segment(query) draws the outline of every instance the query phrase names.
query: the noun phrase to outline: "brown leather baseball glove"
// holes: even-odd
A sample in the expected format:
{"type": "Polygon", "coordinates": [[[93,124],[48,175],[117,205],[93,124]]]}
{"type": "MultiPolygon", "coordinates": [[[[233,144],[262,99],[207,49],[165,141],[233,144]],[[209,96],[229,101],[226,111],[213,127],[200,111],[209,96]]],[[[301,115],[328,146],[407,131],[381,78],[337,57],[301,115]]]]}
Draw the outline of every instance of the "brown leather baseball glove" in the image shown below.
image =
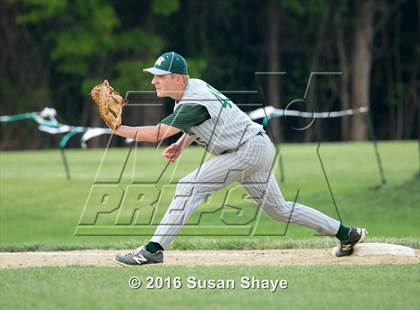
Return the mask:
{"type": "Polygon", "coordinates": [[[121,125],[121,117],[123,105],[127,102],[124,98],[110,86],[108,81],[104,79],[104,82],[93,87],[90,93],[92,99],[98,106],[100,116],[107,125],[107,126],[113,130],[118,129],[121,125]]]}

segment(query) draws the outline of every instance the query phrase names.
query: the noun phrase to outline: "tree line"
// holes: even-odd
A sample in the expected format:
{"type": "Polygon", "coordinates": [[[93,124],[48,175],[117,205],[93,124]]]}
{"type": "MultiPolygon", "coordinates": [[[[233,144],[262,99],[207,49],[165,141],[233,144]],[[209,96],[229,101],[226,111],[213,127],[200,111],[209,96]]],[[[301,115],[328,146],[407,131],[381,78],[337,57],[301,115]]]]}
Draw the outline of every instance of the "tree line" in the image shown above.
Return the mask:
{"type": "MultiPolygon", "coordinates": [[[[376,137],[380,139],[412,139],[418,136],[418,125],[420,4],[420,0],[218,0],[210,1],[188,0],[47,0],[43,1],[21,0],[7,0],[0,3],[1,24],[0,81],[1,115],[37,111],[46,106],[56,108],[61,122],[68,124],[95,127],[104,127],[87,94],[92,86],[106,78],[123,94],[128,90],[153,90],[149,75],[142,72],[142,68],[152,66],[156,58],[164,51],[175,51],[187,57],[191,76],[201,78],[221,90],[259,90],[258,98],[251,99],[283,109],[296,98],[302,98],[311,72],[341,72],[336,75],[316,76],[307,90],[307,98],[292,108],[307,111],[336,111],[368,106],[376,137]],[[285,72],[285,74],[256,74],[256,72],[285,72]]],[[[361,140],[369,138],[368,123],[362,114],[333,120],[317,121],[310,130],[296,131],[294,127],[304,126],[307,120],[275,118],[270,121],[270,129],[276,141],[361,140]]],[[[0,145],[2,149],[14,149],[52,147],[55,142],[38,131],[35,124],[28,122],[2,124],[0,145]]],[[[124,113],[124,122],[133,125],[144,125],[158,122],[161,117],[170,112],[170,103],[155,109],[143,109],[138,113],[124,113]]],[[[93,139],[90,146],[103,146],[107,137],[93,139]]],[[[136,99],[150,100],[147,94],[136,99]]]]}

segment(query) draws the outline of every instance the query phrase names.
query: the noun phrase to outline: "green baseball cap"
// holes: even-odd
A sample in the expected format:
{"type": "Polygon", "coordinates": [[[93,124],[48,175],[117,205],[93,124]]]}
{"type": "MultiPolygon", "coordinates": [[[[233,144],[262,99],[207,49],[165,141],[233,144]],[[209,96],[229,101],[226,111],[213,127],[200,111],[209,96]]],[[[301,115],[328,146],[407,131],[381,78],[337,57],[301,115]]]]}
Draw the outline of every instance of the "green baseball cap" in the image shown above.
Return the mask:
{"type": "Polygon", "coordinates": [[[144,72],[148,72],[155,75],[162,75],[172,73],[182,74],[187,75],[188,73],[188,66],[186,60],[180,55],[174,52],[168,52],[161,55],[156,61],[153,67],[149,68],[143,69],[144,72]]]}

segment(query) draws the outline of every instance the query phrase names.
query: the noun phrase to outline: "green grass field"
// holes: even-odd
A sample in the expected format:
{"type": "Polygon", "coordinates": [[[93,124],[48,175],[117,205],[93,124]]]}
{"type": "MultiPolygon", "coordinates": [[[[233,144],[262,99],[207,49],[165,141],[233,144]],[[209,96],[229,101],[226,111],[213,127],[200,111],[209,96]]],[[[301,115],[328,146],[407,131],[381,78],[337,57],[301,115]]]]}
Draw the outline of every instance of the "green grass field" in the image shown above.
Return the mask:
{"type": "Polygon", "coordinates": [[[0,305],[2,309],[128,309],[136,308],[149,309],[329,309],[347,308],[352,309],[418,309],[420,298],[418,293],[420,288],[418,265],[378,265],[374,266],[301,266],[279,267],[266,266],[250,267],[233,266],[205,267],[173,267],[157,266],[134,268],[106,268],[84,267],[49,268],[34,268],[23,271],[18,269],[1,271],[0,281],[2,294],[0,305]],[[269,289],[242,289],[240,278],[244,276],[260,279],[271,279],[288,280],[288,289],[277,289],[274,293],[269,289]],[[201,280],[218,279],[234,279],[236,289],[210,289],[188,288],[188,277],[194,277],[201,280]],[[146,289],[147,277],[182,278],[182,288],[146,289]],[[132,276],[139,276],[144,283],[140,289],[130,289],[127,280],[132,276]]]}
{"type": "MultiPolygon", "coordinates": [[[[409,265],[365,265],[303,266],[215,266],[199,267],[149,266],[137,268],[82,267],[78,266],[19,269],[0,269],[0,309],[127,309],[137,307],[152,309],[183,308],[226,309],[284,308],[299,309],[419,309],[420,271],[419,264],[409,265]],[[184,283],[182,289],[129,289],[128,282],[129,276],[139,276],[143,281],[148,277],[181,277],[184,283]],[[287,279],[289,288],[272,293],[268,290],[247,290],[239,287],[241,276],[255,277],[261,279],[287,279]],[[188,289],[185,282],[189,276],[205,279],[235,279],[236,289],[188,289]]],[[[113,182],[118,180],[128,149],[111,149],[106,155],[98,172],[104,150],[69,150],[67,154],[73,179],[66,181],[59,151],[54,150],[30,152],[1,152],[0,251],[50,250],[92,248],[128,248],[137,246],[148,240],[155,226],[139,225],[146,222],[140,214],[129,224],[133,209],[127,208],[119,219],[124,225],[114,225],[119,211],[99,214],[95,225],[87,225],[92,233],[108,232],[109,226],[117,226],[118,235],[75,236],[83,210],[88,222],[98,205],[87,199],[95,180],[113,182]]],[[[380,182],[372,145],[368,143],[323,143],[320,152],[342,220],[349,225],[366,226],[369,231],[369,241],[387,241],[420,248],[418,157],[418,147],[416,141],[402,142],[380,142],[379,147],[382,157],[387,183],[378,189],[380,182]]],[[[177,237],[172,247],[179,249],[214,249],[328,247],[334,244],[333,238],[315,236],[313,231],[293,225],[289,226],[284,236],[286,224],[275,222],[263,215],[258,223],[255,236],[216,236],[239,224],[252,226],[256,210],[255,204],[242,196],[246,192],[232,184],[228,205],[242,209],[239,215],[226,206],[222,211],[218,208],[226,193],[221,191],[197,210],[182,233],[193,235],[177,237]],[[202,235],[202,226],[210,236],[202,235]]],[[[142,148],[133,151],[118,184],[110,185],[109,199],[101,208],[111,210],[120,196],[113,194],[134,185],[164,190],[159,200],[156,216],[152,223],[158,222],[170,201],[176,181],[199,165],[203,155],[199,148],[193,147],[187,150],[177,165],[171,165],[164,171],[165,162],[160,155],[162,149],[142,148]]],[[[317,156],[315,144],[281,144],[286,180],[280,185],[287,200],[293,200],[299,189],[299,201],[336,217],[336,212],[317,156]]],[[[275,176],[280,179],[279,168],[275,167],[275,176]]],[[[137,201],[130,197],[129,204],[137,201]]]]}
{"type": "MultiPolygon", "coordinates": [[[[74,236],[104,152],[99,150],[69,150],[68,155],[72,176],[72,181],[66,181],[59,151],[15,152],[1,152],[1,250],[103,248],[122,248],[137,245],[147,240],[157,226],[118,225],[116,232],[125,236],[109,236],[109,230],[102,236],[74,236]]],[[[391,240],[417,247],[420,234],[418,203],[420,199],[418,179],[415,178],[418,167],[417,142],[383,142],[378,145],[381,151],[387,184],[379,189],[374,189],[380,182],[372,145],[368,143],[351,143],[323,144],[320,152],[334,195],[341,218],[345,224],[368,227],[371,240],[391,240]]],[[[334,244],[332,239],[314,236],[313,231],[293,225],[289,226],[285,235],[286,224],[275,222],[262,214],[255,231],[257,236],[247,237],[248,229],[239,230],[241,236],[216,236],[235,233],[229,224],[246,224],[254,219],[258,211],[255,204],[248,199],[243,199],[244,191],[238,186],[232,185],[233,190],[227,204],[243,210],[240,216],[229,207],[219,210],[227,191],[219,191],[193,214],[188,227],[180,232],[191,236],[179,236],[173,244],[173,248],[251,248],[322,247],[334,244]],[[201,230],[196,234],[206,234],[214,236],[194,236],[194,231],[198,226],[201,230]]],[[[171,165],[164,171],[166,163],[160,155],[162,149],[140,148],[133,151],[126,165],[120,184],[111,185],[108,208],[117,206],[120,190],[133,182],[144,182],[151,190],[164,188],[153,224],[157,224],[164,213],[173,195],[175,182],[198,166],[203,156],[201,149],[192,146],[184,154],[177,166],[171,165]]],[[[287,200],[293,200],[299,189],[299,201],[338,218],[317,156],[315,144],[284,144],[281,148],[285,169],[285,182],[280,185],[287,200]]],[[[102,164],[97,181],[117,181],[129,149],[110,149],[102,164]]],[[[108,214],[100,214],[95,224],[88,232],[101,233],[101,227],[114,226],[118,210],[108,214]]],[[[122,215],[123,223],[127,224],[134,211],[129,209],[122,215]]],[[[91,219],[96,210],[89,200],[86,216],[91,219]]],[[[137,203],[132,196],[127,198],[128,205],[137,203]]],[[[140,216],[135,224],[148,222],[140,216]]],[[[274,171],[279,180],[279,170],[277,166],[274,171]]]]}

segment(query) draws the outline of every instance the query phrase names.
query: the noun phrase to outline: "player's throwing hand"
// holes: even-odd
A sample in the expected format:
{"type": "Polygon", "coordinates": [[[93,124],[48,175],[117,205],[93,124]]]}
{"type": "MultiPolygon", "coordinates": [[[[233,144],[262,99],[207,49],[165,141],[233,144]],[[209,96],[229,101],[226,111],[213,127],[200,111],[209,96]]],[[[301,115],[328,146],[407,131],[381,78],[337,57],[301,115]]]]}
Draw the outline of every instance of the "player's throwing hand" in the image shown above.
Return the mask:
{"type": "Polygon", "coordinates": [[[163,151],[162,156],[163,156],[167,159],[172,162],[175,162],[176,160],[179,156],[182,150],[182,147],[176,143],[173,143],[163,151]]]}

